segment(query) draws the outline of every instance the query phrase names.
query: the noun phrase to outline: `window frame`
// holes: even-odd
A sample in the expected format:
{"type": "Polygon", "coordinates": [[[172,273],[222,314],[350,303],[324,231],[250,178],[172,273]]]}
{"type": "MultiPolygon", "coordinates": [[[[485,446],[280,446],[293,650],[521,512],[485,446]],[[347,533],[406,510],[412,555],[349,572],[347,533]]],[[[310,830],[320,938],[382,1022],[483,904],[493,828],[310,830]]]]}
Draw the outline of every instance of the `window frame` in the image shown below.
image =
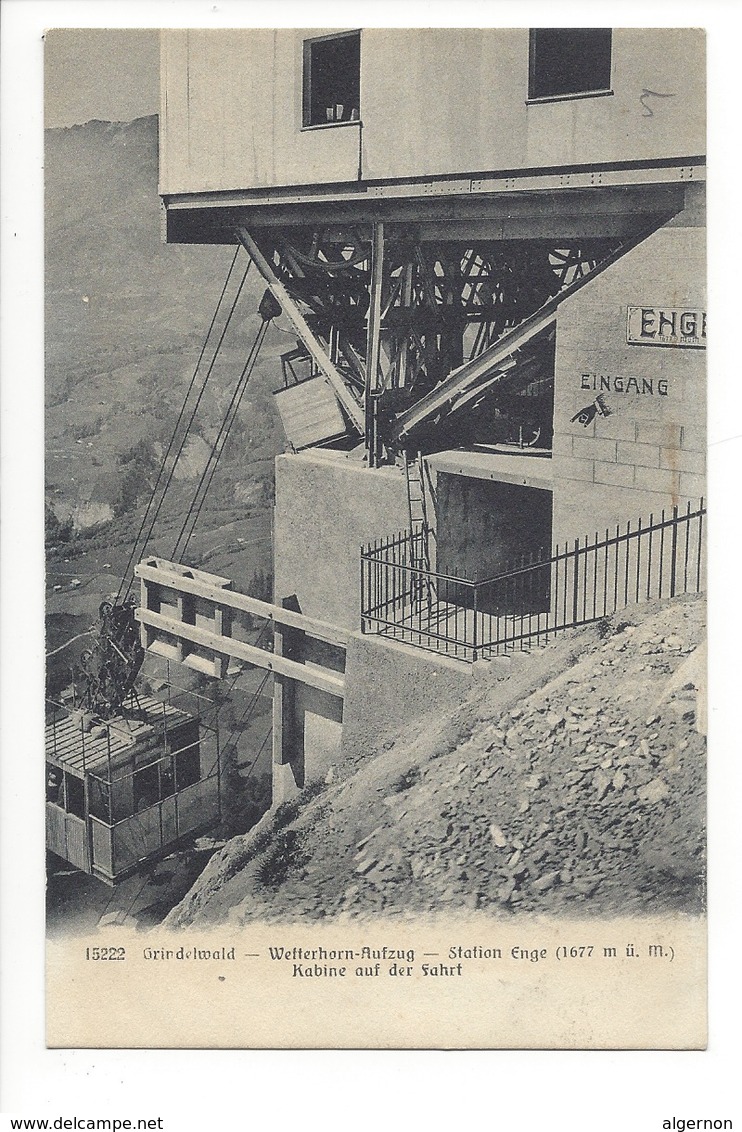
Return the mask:
{"type": "Polygon", "coordinates": [[[302,80],[301,103],[301,131],[355,126],[361,126],[361,70],[360,65],[361,29],[353,29],[304,39],[302,45],[302,80]],[[312,122],[312,84],[311,80],[312,70],[312,50],[314,45],[334,40],[346,39],[357,38],[359,51],[358,98],[358,118],[338,121],[330,121],[312,122]]]}
{"type": "Polygon", "coordinates": [[[539,104],[580,99],[610,96],[614,94],[613,86],[614,64],[614,29],[582,28],[559,28],[555,29],[539,28],[529,28],[528,87],[526,105],[539,104]],[[610,35],[609,49],[610,53],[610,63],[607,87],[596,87],[588,90],[542,95],[534,95],[535,79],[537,62],[536,57],[536,38],[539,31],[553,31],[608,31],[610,35]]]}

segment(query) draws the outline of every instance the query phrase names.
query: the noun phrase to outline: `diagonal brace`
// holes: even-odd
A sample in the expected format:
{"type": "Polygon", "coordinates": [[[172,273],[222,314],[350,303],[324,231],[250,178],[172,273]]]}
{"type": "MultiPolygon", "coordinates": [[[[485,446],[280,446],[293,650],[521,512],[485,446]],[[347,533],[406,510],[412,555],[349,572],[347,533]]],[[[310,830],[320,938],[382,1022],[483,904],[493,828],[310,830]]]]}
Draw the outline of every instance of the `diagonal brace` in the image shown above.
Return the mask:
{"type": "Polygon", "coordinates": [[[304,316],[284,286],[276,276],[270,264],[263,255],[249,231],[243,227],[238,227],[235,233],[260,272],[269,288],[294,326],[301,339],[329,383],[357,431],[363,435],[364,429],[364,415],[361,407],[347,388],[340,373],[332,363],[322,346],[310,328],[304,316]]]}

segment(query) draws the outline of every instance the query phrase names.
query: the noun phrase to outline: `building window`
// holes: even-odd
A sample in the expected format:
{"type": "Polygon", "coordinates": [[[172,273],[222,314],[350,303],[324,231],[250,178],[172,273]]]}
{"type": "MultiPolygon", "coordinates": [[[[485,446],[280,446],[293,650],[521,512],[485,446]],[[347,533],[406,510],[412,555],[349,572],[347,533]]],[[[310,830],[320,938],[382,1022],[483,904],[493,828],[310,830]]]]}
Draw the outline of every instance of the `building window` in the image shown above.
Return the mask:
{"type": "Polygon", "coordinates": [[[611,86],[611,57],[612,35],[611,29],[539,28],[530,31],[529,99],[555,98],[609,91],[611,86]]]}
{"type": "Polygon", "coordinates": [[[360,104],[360,32],[353,32],[304,41],[303,110],[303,127],[309,127],[358,120],[360,104]]]}

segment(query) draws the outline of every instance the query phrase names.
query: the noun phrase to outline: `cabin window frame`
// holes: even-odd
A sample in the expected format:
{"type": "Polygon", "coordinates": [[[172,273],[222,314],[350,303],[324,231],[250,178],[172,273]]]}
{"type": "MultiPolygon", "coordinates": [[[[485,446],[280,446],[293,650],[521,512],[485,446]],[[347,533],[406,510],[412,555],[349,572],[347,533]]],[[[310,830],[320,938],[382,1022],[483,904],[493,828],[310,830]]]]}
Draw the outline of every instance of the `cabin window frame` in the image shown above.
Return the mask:
{"type": "Polygon", "coordinates": [[[614,95],[613,84],[614,54],[614,37],[612,28],[530,28],[529,33],[528,87],[527,104],[537,104],[578,99],[610,96],[614,95]],[[608,66],[607,85],[598,85],[577,90],[568,90],[541,94],[537,93],[538,61],[537,38],[541,32],[608,33],[608,66]]]}
{"type": "Polygon", "coordinates": [[[302,45],[302,90],[301,123],[302,131],[309,130],[336,128],[361,124],[361,62],[360,58],[361,44],[361,29],[356,29],[305,39],[302,45]],[[350,113],[354,108],[358,114],[355,118],[349,117],[336,120],[321,120],[313,121],[313,92],[312,88],[313,50],[317,45],[345,39],[353,39],[357,40],[358,46],[357,107],[350,107],[350,113]]]}
{"type": "Polygon", "coordinates": [[[87,800],[84,779],[80,778],[65,769],[65,779],[64,783],[65,791],[65,810],[68,815],[84,821],[87,815],[87,800]]]}

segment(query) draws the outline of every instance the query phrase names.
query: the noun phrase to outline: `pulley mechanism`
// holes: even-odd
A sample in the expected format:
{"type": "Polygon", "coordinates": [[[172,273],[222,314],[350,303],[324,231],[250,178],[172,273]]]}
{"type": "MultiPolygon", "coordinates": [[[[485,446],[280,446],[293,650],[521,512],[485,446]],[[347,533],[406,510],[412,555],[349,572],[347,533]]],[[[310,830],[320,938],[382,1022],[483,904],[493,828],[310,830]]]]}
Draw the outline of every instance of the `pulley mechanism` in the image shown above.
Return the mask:
{"type": "Polygon", "coordinates": [[[84,652],[81,658],[82,669],[78,673],[79,686],[75,706],[93,713],[101,719],[108,719],[121,714],[125,700],[132,692],[145,655],[140,640],[139,626],[135,619],[136,599],[132,593],[122,603],[102,602],[99,608],[99,624],[93,646],[84,652]]]}

